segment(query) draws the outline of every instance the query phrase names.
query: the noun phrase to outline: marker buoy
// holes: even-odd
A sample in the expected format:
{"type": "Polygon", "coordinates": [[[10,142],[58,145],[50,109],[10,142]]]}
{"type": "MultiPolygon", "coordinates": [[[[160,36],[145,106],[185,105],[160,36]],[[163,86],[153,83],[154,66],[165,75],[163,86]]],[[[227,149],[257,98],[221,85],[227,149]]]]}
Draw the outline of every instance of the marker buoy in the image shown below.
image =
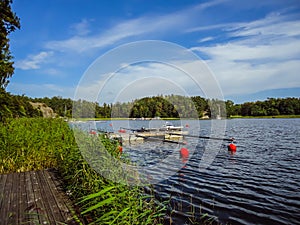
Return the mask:
{"type": "Polygon", "coordinates": [[[120,133],[126,133],[126,130],[125,129],[121,129],[117,131],[120,133]]]}
{"type": "MultiPolygon", "coordinates": [[[[188,149],[183,147],[183,148],[180,149],[180,156],[182,163],[186,164],[188,160],[189,155],[189,151],[188,149]]],[[[183,168],[186,168],[186,165],[184,165],[183,168]]]]}
{"type": "Polygon", "coordinates": [[[235,152],[236,152],[236,148],[237,148],[235,144],[231,143],[228,145],[228,151],[235,152]]]}
{"type": "Polygon", "coordinates": [[[89,133],[89,134],[94,135],[98,134],[97,133],[95,130],[91,130],[89,133]]]}
{"type": "Polygon", "coordinates": [[[181,148],[180,150],[180,154],[181,158],[186,159],[189,157],[189,150],[186,148],[181,148]]]}
{"type": "Polygon", "coordinates": [[[122,146],[118,146],[118,149],[121,154],[123,150],[122,146]]]}
{"type": "Polygon", "coordinates": [[[188,128],[189,128],[189,124],[186,124],[185,127],[188,128]]]}

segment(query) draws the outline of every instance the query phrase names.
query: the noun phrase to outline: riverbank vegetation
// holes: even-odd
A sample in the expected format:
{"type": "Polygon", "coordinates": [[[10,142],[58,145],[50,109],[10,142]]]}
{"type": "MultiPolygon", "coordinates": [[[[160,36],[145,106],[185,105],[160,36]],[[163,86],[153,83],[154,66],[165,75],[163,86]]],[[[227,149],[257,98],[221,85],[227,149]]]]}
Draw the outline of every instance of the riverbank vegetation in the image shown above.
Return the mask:
{"type": "Polygon", "coordinates": [[[38,109],[33,108],[30,102],[38,102],[43,103],[53,109],[54,113],[59,117],[76,118],[100,118],[104,119],[113,118],[214,118],[219,114],[222,118],[255,117],[299,117],[300,113],[300,98],[291,97],[289,98],[269,98],[264,101],[248,102],[240,104],[235,104],[232,100],[223,101],[212,99],[206,99],[199,96],[194,96],[190,97],[175,95],[147,97],[129,102],[109,104],[104,103],[101,107],[98,103],[82,100],[72,101],[72,99],[59,97],[31,98],[24,96],[16,96],[8,93],[1,89],[0,96],[0,118],[11,117],[35,117],[42,116],[42,112],[38,109]]]}
{"type": "MultiPolygon", "coordinates": [[[[70,197],[82,213],[86,221],[90,223],[103,224],[159,224],[162,220],[164,213],[164,207],[157,204],[153,196],[147,195],[138,187],[127,186],[126,184],[119,184],[106,179],[92,169],[83,157],[77,146],[73,133],[68,124],[60,119],[30,118],[20,118],[18,119],[7,119],[4,123],[0,123],[0,173],[20,172],[50,168],[56,168],[61,175],[64,182],[64,188],[70,197]]],[[[114,156],[118,156],[119,152],[117,143],[111,142],[104,140],[106,149],[114,156]]],[[[94,143],[95,137],[78,130],[85,141],[87,146],[94,143]]],[[[105,138],[101,136],[98,138],[105,138]]]]}

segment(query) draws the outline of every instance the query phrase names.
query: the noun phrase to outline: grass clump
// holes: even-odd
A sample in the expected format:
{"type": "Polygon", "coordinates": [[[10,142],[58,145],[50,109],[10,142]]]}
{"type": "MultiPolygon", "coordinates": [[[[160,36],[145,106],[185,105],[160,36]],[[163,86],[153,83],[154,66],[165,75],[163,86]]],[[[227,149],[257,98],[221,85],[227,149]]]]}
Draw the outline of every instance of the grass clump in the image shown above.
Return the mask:
{"type": "MultiPolygon", "coordinates": [[[[85,159],[90,153],[95,154],[101,152],[101,148],[105,147],[111,157],[120,158],[117,143],[112,143],[102,136],[98,137],[91,136],[81,131],[78,131],[81,138],[80,143],[88,148],[84,155],[80,150],[75,140],[74,135],[68,124],[59,119],[31,118],[21,118],[19,119],[11,119],[0,125],[0,173],[19,172],[49,168],[56,168],[60,173],[64,182],[64,187],[67,193],[73,201],[88,223],[93,224],[160,224],[165,211],[164,207],[157,204],[153,196],[145,195],[142,189],[138,187],[129,186],[124,183],[116,183],[96,172],[85,159]],[[98,145],[100,140],[103,145],[98,145]]],[[[99,165],[105,163],[103,157],[96,158],[92,163],[99,165]]],[[[110,172],[115,173],[115,170],[110,172]]]]}

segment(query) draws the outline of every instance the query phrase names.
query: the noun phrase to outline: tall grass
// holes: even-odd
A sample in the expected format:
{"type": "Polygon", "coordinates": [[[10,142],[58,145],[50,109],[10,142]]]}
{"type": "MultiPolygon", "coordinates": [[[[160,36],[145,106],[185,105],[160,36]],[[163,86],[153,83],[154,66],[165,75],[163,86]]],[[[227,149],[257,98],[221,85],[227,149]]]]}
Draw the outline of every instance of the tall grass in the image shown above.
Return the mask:
{"type": "Polygon", "coordinates": [[[57,156],[70,148],[75,148],[73,138],[66,133],[67,127],[65,123],[60,120],[36,118],[35,119],[29,118],[22,118],[16,119],[7,120],[4,124],[0,124],[0,173],[19,172],[48,168],[57,166],[57,156]]]}
{"type": "MultiPolygon", "coordinates": [[[[60,173],[64,182],[64,187],[67,193],[74,202],[88,223],[93,224],[161,224],[165,209],[156,203],[153,196],[146,196],[140,188],[127,186],[126,184],[119,184],[103,177],[93,169],[90,166],[83,157],[75,141],[73,133],[68,124],[61,120],[57,119],[51,119],[37,118],[33,119],[24,118],[18,119],[7,120],[4,124],[0,124],[0,173],[19,172],[43,169],[53,167],[57,169],[60,173]]],[[[106,148],[113,157],[118,157],[117,145],[106,140],[101,137],[106,148]]],[[[82,133],[81,136],[86,146],[90,146],[94,144],[95,140],[86,134],[82,133]]]]}

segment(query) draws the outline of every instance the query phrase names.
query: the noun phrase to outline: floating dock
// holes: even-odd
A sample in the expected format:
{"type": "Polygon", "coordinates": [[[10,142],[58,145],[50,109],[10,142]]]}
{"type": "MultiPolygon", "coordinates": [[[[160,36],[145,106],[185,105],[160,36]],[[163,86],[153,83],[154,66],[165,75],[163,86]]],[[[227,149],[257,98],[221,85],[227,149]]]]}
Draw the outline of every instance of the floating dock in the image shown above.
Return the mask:
{"type": "Polygon", "coordinates": [[[188,132],[186,131],[173,131],[172,134],[169,133],[165,131],[161,131],[131,132],[122,132],[122,130],[118,131],[120,132],[114,133],[107,133],[108,138],[113,139],[117,139],[121,141],[126,144],[129,143],[141,143],[145,141],[153,141],[178,142],[183,141],[184,137],[182,136],[188,134],[188,132]]]}

